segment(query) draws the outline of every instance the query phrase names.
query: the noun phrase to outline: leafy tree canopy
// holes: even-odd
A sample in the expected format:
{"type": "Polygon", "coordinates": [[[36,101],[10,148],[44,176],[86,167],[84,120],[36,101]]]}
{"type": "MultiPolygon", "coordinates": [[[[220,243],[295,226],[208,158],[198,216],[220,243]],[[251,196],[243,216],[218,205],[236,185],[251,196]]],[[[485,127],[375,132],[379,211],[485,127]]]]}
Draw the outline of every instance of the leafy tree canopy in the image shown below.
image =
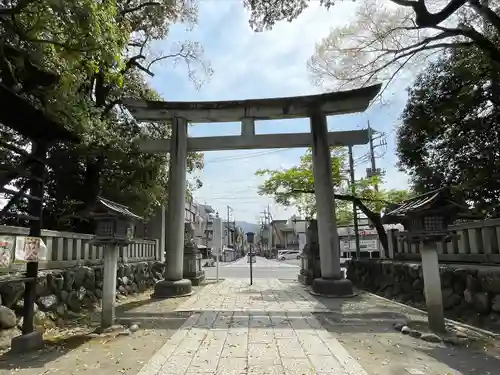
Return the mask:
{"type": "MultiPolygon", "coordinates": [[[[301,215],[305,217],[315,217],[316,213],[315,196],[310,193],[314,191],[314,180],[312,170],[312,154],[309,148],[305,155],[301,157],[298,165],[287,169],[273,170],[259,170],[255,174],[268,177],[259,188],[259,194],[272,196],[279,205],[296,207],[301,215]]],[[[397,203],[409,198],[409,193],[405,190],[381,190],[377,191],[372,187],[381,183],[380,178],[363,178],[356,181],[353,187],[347,185],[347,176],[345,172],[347,168],[347,151],[342,148],[332,148],[331,154],[332,162],[332,173],[334,189],[337,195],[342,193],[347,197],[352,196],[365,199],[365,205],[373,211],[380,212],[386,201],[397,203]]],[[[343,200],[336,200],[336,216],[338,224],[348,224],[352,219],[352,198],[343,200]]]]}
{"type": "Polygon", "coordinates": [[[398,143],[397,150],[401,167],[412,176],[416,190],[422,192],[441,187],[445,183],[455,187],[455,193],[472,204],[478,210],[490,215],[498,215],[499,209],[497,201],[500,194],[498,182],[500,178],[500,71],[477,49],[468,51],[456,50],[445,54],[418,77],[415,84],[410,90],[407,104],[402,115],[402,124],[398,131],[398,143]]]}
{"type": "MultiPolygon", "coordinates": [[[[317,44],[315,53],[307,64],[315,84],[330,86],[360,86],[374,81],[389,80],[407,66],[422,67],[422,61],[444,49],[465,49],[476,48],[495,64],[500,65],[500,46],[494,41],[500,32],[499,0],[444,0],[440,1],[426,0],[358,0],[356,10],[352,22],[345,26],[336,27],[317,44]]],[[[250,25],[254,30],[259,31],[272,28],[276,22],[284,20],[290,22],[297,18],[312,2],[312,0],[245,0],[245,5],[250,11],[250,25]]],[[[332,0],[320,0],[320,4],[334,12],[336,2],[332,0]]]]}
{"type": "MultiPolygon", "coordinates": [[[[78,0],[70,2],[47,0],[19,0],[0,3],[0,82],[29,98],[57,121],[81,135],[85,142],[79,146],[57,145],[49,150],[49,174],[47,180],[47,195],[44,201],[44,225],[49,228],[88,231],[88,222],[81,217],[74,217],[75,212],[85,211],[98,194],[130,206],[139,215],[147,216],[156,203],[166,198],[168,156],[139,154],[134,142],[143,136],[166,137],[170,132],[170,124],[134,123],[120,105],[121,98],[159,99],[159,95],[147,85],[144,74],[154,76],[154,64],[185,62],[188,68],[188,76],[198,88],[212,72],[210,66],[202,60],[202,49],[199,44],[191,41],[177,45],[160,55],[151,52],[151,44],[154,40],[167,38],[169,26],[176,22],[195,23],[197,15],[196,5],[189,0],[173,2],[169,0],[150,2],[131,0],[113,2],[97,2],[90,0],[78,0]],[[40,76],[39,70],[48,72],[40,76]],[[32,74],[35,66],[37,74],[32,74]]],[[[201,153],[191,153],[187,164],[190,171],[204,166],[201,153]]],[[[2,134],[22,146],[27,141],[8,133],[8,129],[1,127],[2,134]]],[[[0,155],[3,164],[17,160],[11,153],[3,151],[0,155]]]]}

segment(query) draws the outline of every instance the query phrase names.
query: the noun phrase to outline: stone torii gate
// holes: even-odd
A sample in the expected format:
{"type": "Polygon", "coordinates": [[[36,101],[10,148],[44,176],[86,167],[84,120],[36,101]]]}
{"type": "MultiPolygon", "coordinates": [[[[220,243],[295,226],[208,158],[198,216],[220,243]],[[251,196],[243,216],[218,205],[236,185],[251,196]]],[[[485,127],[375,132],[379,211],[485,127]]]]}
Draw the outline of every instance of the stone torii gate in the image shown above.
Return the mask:
{"type": "Polygon", "coordinates": [[[342,278],[338,236],[334,213],[335,209],[329,146],[345,146],[365,144],[369,142],[368,130],[328,132],[327,125],[327,116],[363,112],[380,90],[380,84],[355,90],[295,97],[233,101],[199,102],[168,102],[127,99],[122,102],[138,122],[164,122],[168,121],[172,123],[172,134],[170,139],[154,139],[142,141],[139,146],[140,151],[148,153],[170,153],[169,186],[166,238],[166,265],[164,279],[155,285],[154,296],[166,298],[190,293],[192,286],[190,280],[183,279],[184,225],[184,207],[186,196],[186,181],[187,155],[189,151],[202,151],[312,147],[313,169],[316,199],[321,266],[321,278],[313,281],[312,288],[314,293],[331,296],[351,296],[353,292],[351,281],[342,278]],[[310,133],[265,134],[255,135],[255,120],[289,119],[306,117],[310,119],[310,133]],[[237,122],[241,122],[241,136],[188,137],[188,123],[237,122]]]}

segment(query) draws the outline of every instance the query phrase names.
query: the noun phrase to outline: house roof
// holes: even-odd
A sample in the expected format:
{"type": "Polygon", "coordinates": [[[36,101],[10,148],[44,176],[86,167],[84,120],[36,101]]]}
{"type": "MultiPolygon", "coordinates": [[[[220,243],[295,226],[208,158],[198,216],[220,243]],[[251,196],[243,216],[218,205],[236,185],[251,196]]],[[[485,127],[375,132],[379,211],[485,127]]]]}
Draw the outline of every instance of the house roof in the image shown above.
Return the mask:
{"type": "Polygon", "coordinates": [[[415,197],[402,202],[401,204],[391,211],[384,214],[382,218],[384,222],[386,222],[409,215],[422,213],[434,209],[444,208],[449,209],[455,212],[460,211],[468,211],[468,207],[452,199],[450,195],[449,187],[446,186],[415,197]]]}
{"type": "Polygon", "coordinates": [[[143,218],[131,212],[128,207],[109,200],[101,197],[96,198],[100,204],[105,208],[113,213],[128,217],[135,219],[142,220],[143,218]]]}

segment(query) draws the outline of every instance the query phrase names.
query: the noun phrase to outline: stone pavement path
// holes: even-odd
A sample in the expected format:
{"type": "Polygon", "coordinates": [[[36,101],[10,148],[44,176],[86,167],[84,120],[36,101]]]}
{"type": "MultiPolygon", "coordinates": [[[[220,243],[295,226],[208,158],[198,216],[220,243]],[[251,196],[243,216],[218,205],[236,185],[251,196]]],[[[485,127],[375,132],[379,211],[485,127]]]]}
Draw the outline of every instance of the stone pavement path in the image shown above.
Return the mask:
{"type": "Polygon", "coordinates": [[[299,286],[291,287],[282,283],[276,279],[256,279],[253,286],[249,286],[247,280],[237,279],[228,279],[217,284],[210,285],[178,307],[178,311],[195,311],[184,324],[149,361],[137,375],[193,375],[197,374],[228,375],[308,375],[319,374],[350,375],[367,375],[367,373],[330,332],[325,330],[313,313],[328,312],[328,308],[309,294],[299,286]]]}

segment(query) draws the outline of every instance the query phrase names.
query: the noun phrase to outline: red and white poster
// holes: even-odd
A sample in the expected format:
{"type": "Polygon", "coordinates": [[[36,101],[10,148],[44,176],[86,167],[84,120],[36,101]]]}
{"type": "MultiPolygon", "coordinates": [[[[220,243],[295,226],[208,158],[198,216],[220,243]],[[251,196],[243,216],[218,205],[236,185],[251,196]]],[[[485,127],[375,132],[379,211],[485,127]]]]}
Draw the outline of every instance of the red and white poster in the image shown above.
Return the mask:
{"type": "Polygon", "coordinates": [[[15,236],[3,235],[0,238],[0,268],[8,268],[11,266],[13,258],[13,254],[15,243],[15,236]]]}
{"type": "Polygon", "coordinates": [[[47,248],[41,238],[37,237],[33,237],[17,236],[16,238],[15,255],[14,263],[36,262],[46,260],[47,248]]]}

